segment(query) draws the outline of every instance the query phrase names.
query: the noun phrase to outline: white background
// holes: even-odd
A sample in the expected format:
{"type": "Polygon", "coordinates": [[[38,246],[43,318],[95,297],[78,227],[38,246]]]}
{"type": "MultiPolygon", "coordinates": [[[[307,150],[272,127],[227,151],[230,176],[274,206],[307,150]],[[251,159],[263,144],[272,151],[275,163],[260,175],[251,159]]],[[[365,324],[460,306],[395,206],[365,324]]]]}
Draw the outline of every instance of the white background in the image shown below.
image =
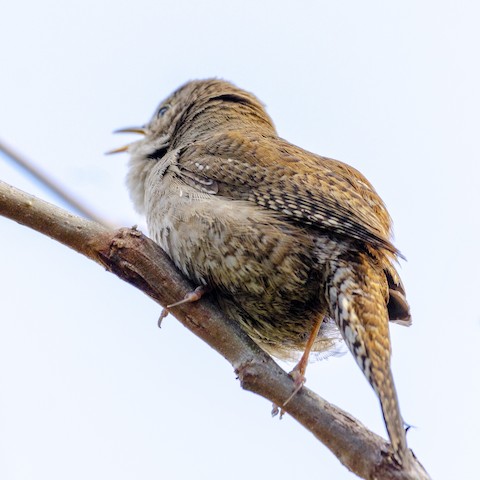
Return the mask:
{"type": "MultiPolygon", "coordinates": [[[[480,171],[478,150],[480,98],[478,3],[474,1],[224,1],[15,1],[3,6],[0,18],[0,138],[29,157],[105,217],[119,225],[145,224],[133,211],[124,184],[127,156],[105,157],[102,153],[130,139],[110,135],[115,128],[143,124],[163,98],[188,79],[219,76],[251,91],[264,101],[282,137],[312,151],[348,162],[363,172],[383,197],[395,221],[395,243],[409,260],[400,267],[414,317],[411,329],[392,326],[394,372],[404,418],[415,427],[408,434],[409,444],[435,479],[474,478],[478,468],[480,323],[479,296],[480,171]]],[[[140,293],[67,248],[0,217],[0,477],[5,480],[44,479],[236,479],[355,478],[330,453],[292,419],[271,420],[269,402],[241,390],[230,365],[170,317],[160,331],[155,325],[161,308],[140,293]]],[[[307,373],[309,387],[353,414],[371,428],[385,436],[379,404],[350,355],[312,364],[307,373]]],[[[0,178],[50,201],[60,203],[4,158],[0,159],[0,178]]]]}

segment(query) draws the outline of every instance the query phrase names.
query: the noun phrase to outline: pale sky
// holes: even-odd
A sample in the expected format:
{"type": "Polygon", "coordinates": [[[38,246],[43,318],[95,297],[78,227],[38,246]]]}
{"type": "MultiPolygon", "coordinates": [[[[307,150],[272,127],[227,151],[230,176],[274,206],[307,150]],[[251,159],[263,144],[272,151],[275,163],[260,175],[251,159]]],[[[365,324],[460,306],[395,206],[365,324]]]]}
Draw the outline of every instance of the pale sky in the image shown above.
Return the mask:
{"type": "MultiPolygon", "coordinates": [[[[411,329],[392,325],[393,368],[404,419],[415,427],[408,432],[408,443],[434,479],[474,478],[478,468],[480,384],[479,239],[480,232],[479,91],[479,4],[474,1],[248,1],[48,1],[18,0],[4,5],[0,19],[0,139],[25,154],[99,213],[120,226],[146,223],[134,213],[124,184],[127,156],[104,157],[104,152],[129,139],[111,135],[113,129],[145,123],[164,96],[189,79],[219,76],[255,93],[264,102],[282,137],[311,151],[345,161],[364,173],[384,199],[395,222],[395,244],[407,258],[400,269],[414,317],[411,329]]],[[[341,480],[356,478],[325,448],[291,418],[271,419],[269,401],[242,391],[230,365],[170,316],[158,330],[159,305],[71,250],[6,219],[0,218],[0,302],[0,476],[1,480],[195,479],[317,478],[341,480]]],[[[307,370],[308,386],[327,400],[347,410],[373,430],[385,436],[379,403],[350,355],[314,363],[307,370]]],[[[1,156],[0,179],[55,203],[60,202],[1,156]]]]}

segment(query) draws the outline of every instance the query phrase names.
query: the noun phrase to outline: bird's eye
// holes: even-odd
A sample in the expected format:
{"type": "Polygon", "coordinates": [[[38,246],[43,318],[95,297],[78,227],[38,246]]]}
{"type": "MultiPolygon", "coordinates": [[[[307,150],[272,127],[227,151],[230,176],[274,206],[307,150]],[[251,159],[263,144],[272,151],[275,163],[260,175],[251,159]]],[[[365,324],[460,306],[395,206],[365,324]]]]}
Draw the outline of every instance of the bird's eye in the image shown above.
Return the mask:
{"type": "Polygon", "coordinates": [[[157,117],[159,118],[165,115],[165,114],[169,108],[169,106],[164,106],[160,108],[157,113],[157,117]]]}

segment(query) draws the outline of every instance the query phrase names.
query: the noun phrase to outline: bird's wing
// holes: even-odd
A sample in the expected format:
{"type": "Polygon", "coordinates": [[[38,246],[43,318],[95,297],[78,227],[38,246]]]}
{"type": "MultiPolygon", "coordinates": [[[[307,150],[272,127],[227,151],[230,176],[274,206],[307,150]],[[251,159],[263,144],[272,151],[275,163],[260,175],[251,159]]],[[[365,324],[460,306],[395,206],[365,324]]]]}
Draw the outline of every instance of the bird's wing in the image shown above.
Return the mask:
{"type": "Polygon", "coordinates": [[[180,150],[177,163],[178,173],[186,183],[203,192],[227,197],[236,200],[246,200],[277,212],[291,221],[362,241],[373,246],[385,249],[395,254],[399,253],[389,241],[390,229],[390,218],[383,203],[370,184],[359,172],[345,164],[309,153],[276,137],[267,138],[259,136],[250,138],[237,132],[230,132],[190,144],[180,150]]]}

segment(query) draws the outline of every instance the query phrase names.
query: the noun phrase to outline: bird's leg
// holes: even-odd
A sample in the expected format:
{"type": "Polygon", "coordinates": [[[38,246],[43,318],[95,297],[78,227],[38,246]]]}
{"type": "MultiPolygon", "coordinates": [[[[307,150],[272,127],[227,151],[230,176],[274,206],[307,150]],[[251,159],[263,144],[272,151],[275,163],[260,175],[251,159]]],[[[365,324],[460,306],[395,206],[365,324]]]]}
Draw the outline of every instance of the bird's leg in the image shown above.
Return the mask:
{"type": "Polygon", "coordinates": [[[198,286],[194,291],[187,293],[183,299],[167,306],[167,307],[163,309],[160,315],[158,322],[158,326],[160,327],[163,320],[169,313],[170,308],[174,307],[188,303],[192,303],[197,301],[201,299],[204,295],[210,291],[210,288],[207,286],[198,286]]]}
{"type": "Polygon", "coordinates": [[[308,359],[324,319],[321,315],[316,321],[307,341],[304,352],[303,352],[302,356],[297,364],[290,373],[290,375],[294,381],[294,390],[279,410],[277,405],[273,404],[272,412],[272,416],[276,416],[280,412],[280,420],[285,412],[283,409],[300,390],[306,381],[305,373],[308,362],[308,359]]]}
{"type": "Polygon", "coordinates": [[[293,392],[285,402],[283,403],[282,407],[283,409],[298,392],[302,387],[306,381],[305,374],[310,354],[324,319],[323,316],[319,316],[315,323],[307,341],[304,352],[303,352],[302,356],[297,364],[290,373],[290,376],[293,378],[295,387],[293,392]]]}

